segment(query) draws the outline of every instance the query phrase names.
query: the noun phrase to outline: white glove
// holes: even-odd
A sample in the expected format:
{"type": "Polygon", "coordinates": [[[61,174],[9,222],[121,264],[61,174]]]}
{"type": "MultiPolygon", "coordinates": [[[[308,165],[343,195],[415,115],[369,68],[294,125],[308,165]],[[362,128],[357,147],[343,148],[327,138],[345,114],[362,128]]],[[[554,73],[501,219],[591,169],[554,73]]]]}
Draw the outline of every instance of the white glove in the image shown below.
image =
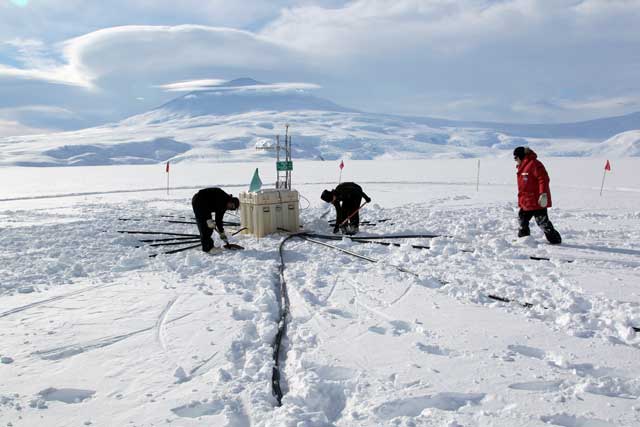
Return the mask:
{"type": "Polygon", "coordinates": [[[212,219],[208,219],[206,222],[208,227],[211,229],[215,229],[216,225],[214,220],[212,219]]]}
{"type": "Polygon", "coordinates": [[[541,193],[538,200],[538,204],[543,208],[546,208],[548,204],[548,197],[546,193],[541,193]]]}

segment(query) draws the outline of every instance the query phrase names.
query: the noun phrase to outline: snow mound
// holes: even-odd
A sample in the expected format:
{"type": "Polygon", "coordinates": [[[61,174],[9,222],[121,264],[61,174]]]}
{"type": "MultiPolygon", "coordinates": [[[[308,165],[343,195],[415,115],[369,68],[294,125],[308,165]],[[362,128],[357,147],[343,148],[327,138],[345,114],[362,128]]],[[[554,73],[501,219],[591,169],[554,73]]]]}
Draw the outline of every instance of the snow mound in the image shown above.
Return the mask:
{"type": "Polygon", "coordinates": [[[591,151],[595,155],[605,155],[611,157],[640,157],[640,130],[633,130],[618,134],[608,139],[597,146],[591,151]]]}

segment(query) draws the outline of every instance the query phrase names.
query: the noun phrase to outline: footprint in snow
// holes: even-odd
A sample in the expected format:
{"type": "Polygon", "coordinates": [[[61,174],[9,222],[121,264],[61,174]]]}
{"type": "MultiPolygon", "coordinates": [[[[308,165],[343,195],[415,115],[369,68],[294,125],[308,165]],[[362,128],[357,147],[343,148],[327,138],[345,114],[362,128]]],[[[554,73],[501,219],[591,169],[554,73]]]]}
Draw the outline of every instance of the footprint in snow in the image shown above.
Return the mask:
{"type": "Polygon", "coordinates": [[[198,401],[194,401],[190,403],[170,410],[180,417],[193,418],[197,418],[202,416],[215,415],[221,413],[225,406],[222,401],[202,402],[198,401]]]}
{"type": "Polygon", "coordinates": [[[71,388],[56,389],[51,387],[43,390],[38,393],[38,396],[45,401],[58,401],[70,404],[83,402],[85,400],[91,397],[95,394],[94,390],[73,389],[71,388]]]}
{"type": "Polygon", "coordinates": [[[382,335],[383,335],[386,333],[386,329],[384,327],[376,326],[372,326],[368,328],[368,331],[382,335]]]}
{"type": "Polygon", "coordinates": [[[508,345],[508,349],[512,351],[520,354],[524,356],[542,360],[546,358],[546,353],[544,350],[532,347],[521,345],[508,345]]]}
{"type": "Polygon", "coordinates": [[[448,356],[453,353],[449,350],[436,345],[429,345],[418,342],[414,344],[419,350],[433,355],[444,356],[448,356]]]}
{"type": "Polygon", "coordinates": [[[563,413],[549,416],[542,416],[540,420],[548,424],[565,427],[614,427],[615,425],[602,420],[571,415],[563,413]]]}
{"type": "Polygon", "coordinates": [[[419,416],[426,408],[433,408],[448,411],[458,411],[462,406],[478,404],[486,395],[483,393],[461,393],[446,392],[433,395],[421,396],[404,399],[399,399],[384,403],[374,409],[374,413],[378,416],[385,419],[390,419],[403,416],[412,417],[419,416]]]}
{"type": "Polygon", "coordinates": [[[234,308],[232,313],[232,317],[236,320],[241,321],[246,320],[246,321],[254,319],[256,312],[255,312],[251,310],[236,308],[234,308]]]}
{"type": "Polygon", "coordinates": [[[216,400],[208,401],[192,401],[191,403],[170,409],[173,413],[180,417],[187,418],[197,418],[205,416],[209,416],[222,414],[226,419],[225,425],[231,425],[235,426],[246,425],[250,425],[250,422],[240,402],[225,400],[216,400]]]}
{"type": "Polygon", "coordinates": [[[392,330],[393,335],[399,336],[409,332],[411,332],[412,328],[410,324],[406,322],[398,320],[394,320],[396,321],[391,321],[389,322],[391,325],[393,329],[392,330]]]}
{"type": "Polygon", "coordinates": [[[530,391],[545,392],[549,392],[558,391],[563,383],[560,379],[555,381],[542,381],[526,382],[510,384],[508,387],[515,390],[530,391]]]}
{"type": "Polygon", "coordinates": [[[326,309],[325,312],[335,317],[340,317],[352,319],[356,317],[351,313],[347,311],[342,310],[333,308],[329,308],[331,309],[326,309]]]}

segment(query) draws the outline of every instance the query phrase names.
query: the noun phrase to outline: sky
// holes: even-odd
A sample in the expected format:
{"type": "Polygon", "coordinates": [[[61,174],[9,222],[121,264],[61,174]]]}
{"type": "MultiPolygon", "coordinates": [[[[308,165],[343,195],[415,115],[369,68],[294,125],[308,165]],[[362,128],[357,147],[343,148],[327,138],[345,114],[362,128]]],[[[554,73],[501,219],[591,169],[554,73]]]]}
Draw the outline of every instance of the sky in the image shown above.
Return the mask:
{"type": "Polygon", "coordinates": [[[346,107],[372,112],[469,120],[535,123],[570,122],[640,111],[640,0],[394,0],[345,0],[195,1],[133,0],[92,1],[70,0],[0,0],[0,136],[74,129],[115,121],[153,108],[181,94],[171,89],[192,81],[223,81],[247,76],[262,82],[293,83],[346,107]]]}

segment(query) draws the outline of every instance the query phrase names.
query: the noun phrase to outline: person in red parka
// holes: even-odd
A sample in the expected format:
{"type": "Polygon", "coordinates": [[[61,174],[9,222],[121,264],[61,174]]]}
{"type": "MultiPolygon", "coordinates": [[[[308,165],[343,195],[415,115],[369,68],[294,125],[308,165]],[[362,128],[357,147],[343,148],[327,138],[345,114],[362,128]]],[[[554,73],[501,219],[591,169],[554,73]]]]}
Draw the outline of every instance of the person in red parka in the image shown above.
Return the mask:
{"type": "Polygon", "coordinates": [[[560,235],[549,219],[547,208],[552,207],[552,201],[549,186],[549,177],[543,164],[537,158],[537,154],[527,147],[516,147],[513,152],[517,167],[517,173],[519,218],[520,228],[518,233],[518,237],[530,236],[530,230],[529,225],[531,218],[535,217],[536,222],[543,232],[550,244],[560,244],[562,240],[560,235]]]}

